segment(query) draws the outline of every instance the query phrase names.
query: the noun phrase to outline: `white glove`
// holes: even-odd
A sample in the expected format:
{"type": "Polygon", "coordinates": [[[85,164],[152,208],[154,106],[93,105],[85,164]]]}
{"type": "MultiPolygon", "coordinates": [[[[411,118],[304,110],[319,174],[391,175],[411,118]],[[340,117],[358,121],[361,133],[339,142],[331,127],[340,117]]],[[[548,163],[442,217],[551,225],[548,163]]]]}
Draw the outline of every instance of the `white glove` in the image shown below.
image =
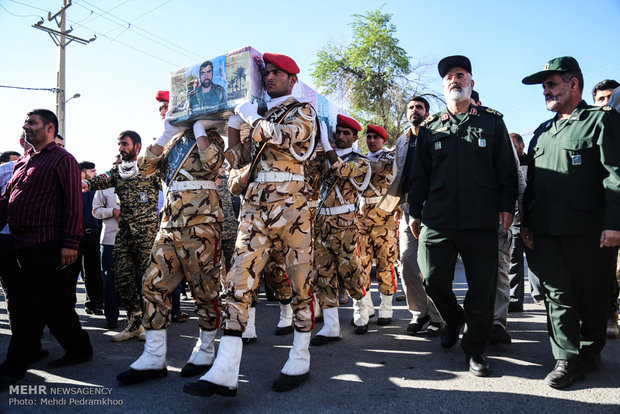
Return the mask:
{"type": "Polygon", "coordinates": [[[242,118],[247,124],[253,125],[256,120],[263,119],[257,112],[258,108],[258,103],[254,102],[247,101],[242,104],[236,105],[234,112],[242,118]]]}
{"type": "Polygon", "coordinates": [[[196,138],[203,136],[207,136],[206,131],[211,129],[215,129],[224,126],[224,120],[197,120],[193,125],[193,131],[196,138]]]}
{"type": "Polygon", "coordinates": [[[172,125],[170,122],[175,120],[178,118],[169,116],[174,108],[170,108],[167,113],[164,122],[164,130],[159,138],[155,142],[156,144],[162,146],[160,147],[165,147],[172,137],[186,128],[172,125]]]}
{"type": "Polygon", "coordinates": [[[228,118],[228,127],[229,127],[240,130],[243,119],[238,115],[233,115],[228,118]]]}
{"type": "Polygon", "coordinates": [[[321,142],[325,152],[331,151],[332,149],[331,145],[329,141],[329,130],[326,125],[325,123],[320,123],[321,142]]]}

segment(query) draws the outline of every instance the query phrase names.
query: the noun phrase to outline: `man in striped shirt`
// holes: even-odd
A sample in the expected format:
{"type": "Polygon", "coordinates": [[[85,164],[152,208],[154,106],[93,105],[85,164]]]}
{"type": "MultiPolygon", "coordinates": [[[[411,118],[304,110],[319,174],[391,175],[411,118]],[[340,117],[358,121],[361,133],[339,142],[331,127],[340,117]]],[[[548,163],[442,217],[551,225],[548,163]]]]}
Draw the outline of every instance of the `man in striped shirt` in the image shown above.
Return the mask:
{"type": "Polygon", "coordinates": [[[83,330],[67,292],[66,267],[76,260],[78,246],[82,236],[80,171],[78,163],[70,154],[55,144],[54,139],[59,122],[53,112],[43,109],[38,109],[29,113],[23,128],[26,134],[26,141],[33,146],[16,163],[12,177],[0,199],[0,228],[8,223],[11,230],[11,247],[9,259],[4,263],[6,275],[7,289],[10,293],[10,299],[8,304],[12,333],[5,361],[0,366],[0,392],[24,377],[31,357],[40,352],[40,334],[45,324],[67,352],[64,357],[47,364],[52,368],[83,362],[92,359],[92,349],[87,333],[83,330]]]}

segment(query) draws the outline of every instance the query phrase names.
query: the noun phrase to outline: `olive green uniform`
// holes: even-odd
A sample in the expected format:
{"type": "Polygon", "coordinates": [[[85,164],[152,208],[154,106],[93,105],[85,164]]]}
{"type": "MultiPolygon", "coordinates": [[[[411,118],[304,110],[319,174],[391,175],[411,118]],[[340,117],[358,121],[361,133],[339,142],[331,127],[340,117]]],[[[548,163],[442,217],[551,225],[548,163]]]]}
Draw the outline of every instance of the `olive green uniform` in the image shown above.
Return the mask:
{"type": "Polygon", "coordinates": [[[530,143],[528,154],[530,161],[527,186],[524,196],[523,227],[527,227],[533,235],[533,249],[528,258],[542,283],[546,297],[551,345],[555,359],[569,359],[581,357],[596,357],[604,347],[609,289],[609,266],[616,254],[614,248],[600,248],[601,230],[620,230],[620,115],[609,107],[592,107],[582,101],[568,119],[557,121],[553,119],[539,125],[530,143]]]}
{"type": "Polygon", "coordinates": [[[511,142],[501,114],[489,108],[483,109],[471,105],[467,113],[452,115],[446,110],[430,117],[422,123],[414,154],[412,185],[408,196],[411,217],[423,220],[419,241],[418,260],[427,292],[447,325],[454,328],[462,324],[466,324],[461,346],[467,354],[482,354],[492,326],[497,276],[497,246],[498,212],[513,213],[518,193],[517,171],[511,142]],[[458,303],[452,289],[457,254],[461,255],[465,269],[468,286],[463,308],[458,303]]]}

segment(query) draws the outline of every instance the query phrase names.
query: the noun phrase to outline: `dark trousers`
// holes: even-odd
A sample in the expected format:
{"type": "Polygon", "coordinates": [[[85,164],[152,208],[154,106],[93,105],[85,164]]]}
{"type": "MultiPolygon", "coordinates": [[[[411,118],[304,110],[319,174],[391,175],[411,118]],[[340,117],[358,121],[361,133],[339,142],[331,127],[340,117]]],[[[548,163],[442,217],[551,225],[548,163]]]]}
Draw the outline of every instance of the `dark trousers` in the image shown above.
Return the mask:
{"type": "Polygon", "coordinates": [[[525,277],[524,254],[524,246],[520,232],[520,226],[512,226],[513,240],[511,255],[511,260],[509,272],[510,294],[510,302],[512,303],[523,304],[524,300],[524,281],[525,277]]]}
{"type": "Polygon", "coordinates": [[[114,281],[114,275],[112,270],[113,258],[113,253],[114,245],[101,245],[101,260],[104,297],[104,313],[107,323],[116,323],[119,315],[118,302],[114,281]]]}
{"type": "Polygon", "coordinates": [[[100,229],[85,229],[83,238],[80,244],[78,252],[78,257],[75,263],[68,268],[69,282],[73,288],[69,294],[75,306],[76,300],[76,289],[78,276],[81,272],[85,285],[86,291],[86,297],[85,308],[94,309],[101,309],[103,306],[103,284],[101,270],[100,243],[100,229]]]}
{"type": "Polygon", "coordinates": [[[12,334],[9,345],[5,362],[0,365],[0,373],[20,378],[26,372],[30,358],[40,352],[40,335],[45,324],[67,353],[92,354],[92,348],[87,334],[82,328],[67,290],[66,270],[57,270],[60,263],[60,242],[49,242],[13,251],[11,251],[11,257],[3,264],[5,272],[5,281],[10,294],[8,308],[12,334]]]}
{"type": "Polygon", "coordinates": [[[442,318],[449,327],[466,323],[461,345],[466,354],[480,354],[484,351],[493,323],[497,278],[498,256],[497,232],[493,230],[436,230],[424,226],[420,235],[418,249],[418,263],[424,279],[425,290],[434,303],[442,318]],[[457,255],[460,254],[464,264],[468,290],[465,296],[464,307],[459,305],[452,288],[457,255]]]}
{"type": "Polygon", "coordinates": [[[528,257],[535,266],[546,296],[549,333],[554,359],[569,359],[583,355],[598,355],[605,345],[606,330],[609,296],[609,263],[616,250],[611,248],[600,248],[600,234],[580,236],[550,236],[535,234],[534,239],[534,248],[528,257]]]}
{"type": "Polygon", "coordinates": [[[610,287],[610,291],[608,312],[610,317],[617,313],[619,308],[618,304],[618,300],[620,293],[620,289],[619,282],[616,276],[617,270],[617,263],[618,261],[617,250],[618,249],[614,248],[615,253],[611,259],[610,267],[609,271],[610,287]]]}

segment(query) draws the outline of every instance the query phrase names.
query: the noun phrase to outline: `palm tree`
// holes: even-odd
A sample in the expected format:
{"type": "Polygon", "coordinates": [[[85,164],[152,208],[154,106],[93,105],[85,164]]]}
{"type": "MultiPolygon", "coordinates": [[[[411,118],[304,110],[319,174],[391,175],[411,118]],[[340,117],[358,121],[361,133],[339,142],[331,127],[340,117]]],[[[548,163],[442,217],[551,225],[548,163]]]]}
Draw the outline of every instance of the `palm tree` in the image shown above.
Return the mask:
{"type": "Polygon", "coordinates": [[[245,82],[247,78],[246,75],[246,69],[247,68],[240,66],[235,69],[233,78],[236,82],[238,86],[237,88],[239,92],[241,90],[242,82],[242,81],[245,82]]]}

